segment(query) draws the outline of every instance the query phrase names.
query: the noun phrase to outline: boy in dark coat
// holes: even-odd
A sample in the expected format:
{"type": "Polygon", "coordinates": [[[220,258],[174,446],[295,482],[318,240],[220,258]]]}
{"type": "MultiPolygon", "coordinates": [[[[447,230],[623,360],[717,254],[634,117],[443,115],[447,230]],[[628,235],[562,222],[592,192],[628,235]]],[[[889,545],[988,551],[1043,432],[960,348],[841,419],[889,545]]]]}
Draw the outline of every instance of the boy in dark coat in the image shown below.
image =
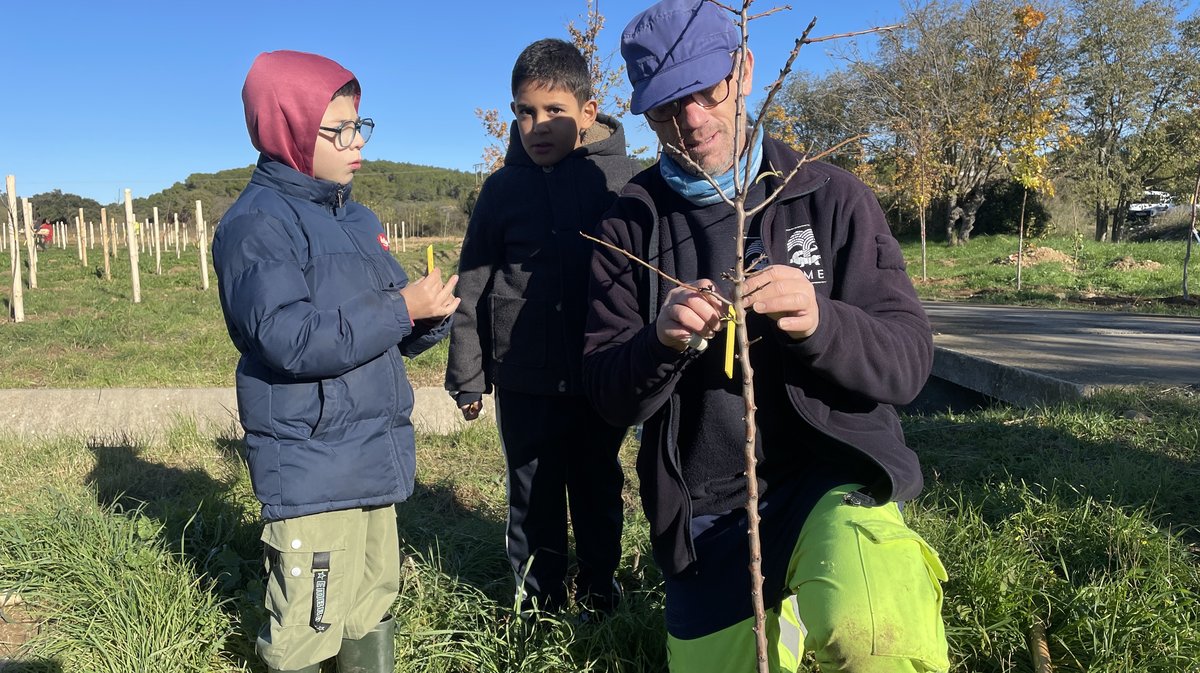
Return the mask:
{"type": "Polygon", "coordinates": [[[590,245],[579,232],[593,233],[596,224],[635,169],[626,154],[623,131],[618,121],[597,112],[586,61],[573,45],[549,38],[531,44],[518,56],[512,76],[514,122],[505,165],[484,183],[469,225],[459,265],[461,303],[455,318],[445,385],[469,421],[479,414],[482,395],[496,391],[497,421],[507,463],[509,510],[506,540],[521,609],[555,609],[566,605],[568,493],[578,566],[575,596],[584,608],[610,612],[620,596],[614,577],[621,550],[623,476],[617,453],[626,429],[605,424],[588,403],[582,391],[581,359],[590,245]]]}
{"type": "Polygon", "coordinates": [[[272,671],[318,671],[322,661],[336,655],[339,669],[379,673],[394,670],[393,620],[387,613],[398,594],[400,558],[394,505],[410,496],[414,480],[413,394],[402,359],[422,352],[449,332],[445,319],[457,306],[453,278],[443,286],[438,269],[412,283],[388,250],[388,241],[375,214],[350,199],[350,185],[374,123],[357,115],[361,89],[353,74],[325,57],[287,50],[259,54],[246,78],[243,94],[248,131],[261,157],[248,185],[222,219],[212,242],[221,303],[229,334],[242,355],[236,371],[238,402],[253,488],[262,505],[268,576],[265,601],[268,621],[259,634],[257,650],[272,671]]]}

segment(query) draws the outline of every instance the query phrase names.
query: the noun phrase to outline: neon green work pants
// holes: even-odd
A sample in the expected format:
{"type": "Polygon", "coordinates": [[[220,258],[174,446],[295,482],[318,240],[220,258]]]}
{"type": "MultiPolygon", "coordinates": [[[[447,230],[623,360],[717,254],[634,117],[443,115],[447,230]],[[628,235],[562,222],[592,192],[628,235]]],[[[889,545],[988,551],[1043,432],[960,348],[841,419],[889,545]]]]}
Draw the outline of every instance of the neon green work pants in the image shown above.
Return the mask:
{"type": "MultiPolygon", "coordinates": [[[[869,508],[846,503],[843,498],[854,486],[839,487],[823,495],[804,522],[787,567],[787,596],[780,603],[767,606],[766,627],[771,672],[796,671],[805,651],[814,652],[823,673],[885,673],[944,671],[949,667],[943,622],[941,618],[942,592],[940,583],[948,578],[937,554],[922,538],[906,526],[895,503],[869,508]]],[[[756,649],[752,617],[705,636],[685,640],[668,635],[669,670],[676,673],[751,673],[756,670],[756,649]]]]}

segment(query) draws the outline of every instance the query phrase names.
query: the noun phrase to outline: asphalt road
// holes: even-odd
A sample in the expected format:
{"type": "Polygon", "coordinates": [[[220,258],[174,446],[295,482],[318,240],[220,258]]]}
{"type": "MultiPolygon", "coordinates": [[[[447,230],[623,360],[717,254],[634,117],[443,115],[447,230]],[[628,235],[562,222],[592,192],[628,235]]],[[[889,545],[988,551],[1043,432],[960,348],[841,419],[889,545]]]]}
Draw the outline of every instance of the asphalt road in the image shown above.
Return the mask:
{"type": "Polygon", "coordinates": [[[933,326],[935,346],[996,363],[1083,386],[1102,387],[1144,384],[1200,389],[1200,319],[1139,314],[1077,311],[935,302],[926,302],[925,307],[933,326]]]}

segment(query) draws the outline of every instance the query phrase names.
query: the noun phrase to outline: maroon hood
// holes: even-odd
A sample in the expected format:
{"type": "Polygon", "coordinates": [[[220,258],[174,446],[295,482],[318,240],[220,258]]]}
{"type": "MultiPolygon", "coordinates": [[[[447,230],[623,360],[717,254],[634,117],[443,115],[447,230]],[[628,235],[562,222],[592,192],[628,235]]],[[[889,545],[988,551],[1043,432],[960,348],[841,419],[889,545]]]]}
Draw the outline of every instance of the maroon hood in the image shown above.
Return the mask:
{"type": "MultiPolygon", "coordinates": [[[[313,175],[313,156],[320,122],[335,92],[355,76],[335,62],[319,55],[293,51],[275,51],[261,53],[255,60],[247,76],[242,92],[248,131],[254,147],[270,158],[284,163],[309,176],[313,175]]],[[[356,110],[360,98],[355,97],[356,110]]]]}

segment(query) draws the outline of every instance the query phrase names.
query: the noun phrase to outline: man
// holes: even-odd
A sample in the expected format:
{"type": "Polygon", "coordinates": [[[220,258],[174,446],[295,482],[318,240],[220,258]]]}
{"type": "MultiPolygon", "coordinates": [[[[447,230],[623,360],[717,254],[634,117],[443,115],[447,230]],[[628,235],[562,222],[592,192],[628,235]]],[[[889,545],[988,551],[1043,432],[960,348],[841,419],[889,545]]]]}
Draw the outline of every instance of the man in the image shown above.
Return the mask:
{"type": "Polygon", "coordinates": [[[904,524],[897,503],[915,497],[923,487],[919,461],[905,443],[893,404],[907,403],[920,391],[932,365],[931,330],[905,270],[902,254],[871,191],[849,173],[819,162],[806,163],[784,186],[783,180],[803,158],[782,142],[743,130],[745,97],[752,87],[754,63],[730,17],[713,2],[664,0],[633,19],[622,36],[622,52],[633,88],[631,109],[645,117],[665,149],[659,161],[628,184],[598,229],[601,240],[700,290],[673,285],[611,248],[597,247],[592,260],[584,371],[586,391],[610,424],[644,424],[638,468],[655,557],[664,572],[670,669],[691,672],[754,671],[755,653],[746,528],[745,427],[740,372],[725,376],[722,348],[705,349],[728,311],[719,297],[732,297],[731,272],[739,262],[754,272],[744,285],[757,409],[755,414],[767,635],[772,670],[795,671],[805,650],[813,651],[823,671],[938,671],[948,669],[939,580],[947,578],[935,551],[904,524]],[[747,222],[745,260],[735,258],[736,217],[724,197],[734,196],[734,172],[750,165],[748,206],[756,206],[782,188],[770,205],[747,222]]]}

